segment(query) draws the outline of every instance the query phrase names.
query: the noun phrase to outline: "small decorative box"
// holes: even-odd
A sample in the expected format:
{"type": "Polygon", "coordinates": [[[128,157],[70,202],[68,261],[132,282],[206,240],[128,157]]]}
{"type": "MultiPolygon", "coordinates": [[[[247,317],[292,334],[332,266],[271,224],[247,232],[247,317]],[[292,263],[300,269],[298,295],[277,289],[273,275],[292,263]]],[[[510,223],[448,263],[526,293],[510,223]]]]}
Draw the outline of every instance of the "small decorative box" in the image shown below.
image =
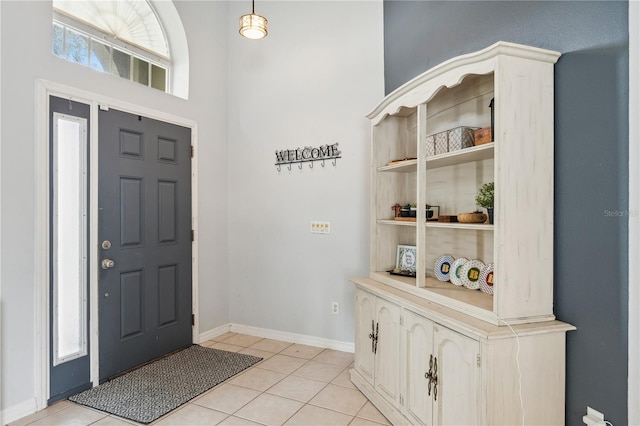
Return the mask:
{"type": "Polygon", "coordinates": [[[478,129],[474,131],[474,135],[475,145],[480,145],[492,142],[493,141],[492,128],[490,127],[486,127],[484,128],[478,129]]]}
{"type": "Polygon", "coordinates": [[[446,223],[454,222],[458,222],[457,215],[439,215],[438,218],[438,222],[448,222],[446,223]]]}

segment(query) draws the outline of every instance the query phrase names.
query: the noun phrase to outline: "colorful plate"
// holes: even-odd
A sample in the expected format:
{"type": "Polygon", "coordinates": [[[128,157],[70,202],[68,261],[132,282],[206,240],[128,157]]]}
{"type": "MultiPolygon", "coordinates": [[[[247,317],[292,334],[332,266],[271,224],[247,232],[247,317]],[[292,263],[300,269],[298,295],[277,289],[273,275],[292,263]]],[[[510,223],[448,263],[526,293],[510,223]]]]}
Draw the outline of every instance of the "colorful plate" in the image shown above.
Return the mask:
{"type": "Polygon", "coordinates": [[[482,271],[480,275],[479,282],[481,291],[488,294],[493,294],[494,292],[493,285],[494,287],[494,264],[489,262],[482,271]]]}
{"type": "Polygon", "coordinates": [[[441,255],[437,260],[435,264],[434,272],[437,279],[444,282],[449,281],[450,277],[449,273],[451,269],[451,265],[454,263],[454,259],[450,254],[441,255]]]}
{"type": "Polygon", "coordinates": [[[451,267],[450,280],[454,285],[459,286],[463,286],[462,280],[462,276],[461,274],[463,265],[469,260],[466,257],[456,258],[451,267]]]}
{"type": "Polygon", "coordinates": [[[460,274],[461,276],[461,280],[464,286],[469,289],[476,290],[480,288],[480,283],[479,281],[481,273],[485,269],[485,265],[482,261],[475,259],[477,260],[471,260],[467,262],[462,266],[460,274]]]}

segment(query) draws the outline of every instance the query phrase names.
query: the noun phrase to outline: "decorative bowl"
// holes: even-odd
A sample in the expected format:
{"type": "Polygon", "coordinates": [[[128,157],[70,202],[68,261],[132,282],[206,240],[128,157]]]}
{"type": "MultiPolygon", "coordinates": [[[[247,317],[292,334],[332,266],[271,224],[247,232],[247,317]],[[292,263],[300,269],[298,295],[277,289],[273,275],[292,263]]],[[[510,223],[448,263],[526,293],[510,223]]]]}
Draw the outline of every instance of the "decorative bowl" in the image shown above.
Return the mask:
{"type": "Polygon", "coordinates": [[[487,221],[487,215],[483,213],[473,212],[471,213],[462,213],[457,215],[458,222],[463,223],[483,223],[487,221]]]}

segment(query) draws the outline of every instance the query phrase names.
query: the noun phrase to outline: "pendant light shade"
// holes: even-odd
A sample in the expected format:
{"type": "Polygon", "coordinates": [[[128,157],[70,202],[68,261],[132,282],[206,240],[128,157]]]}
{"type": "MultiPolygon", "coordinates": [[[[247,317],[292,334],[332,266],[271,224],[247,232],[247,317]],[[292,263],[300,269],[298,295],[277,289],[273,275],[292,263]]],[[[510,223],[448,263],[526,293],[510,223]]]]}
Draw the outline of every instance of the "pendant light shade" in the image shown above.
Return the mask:
{"type": "Polygon", "coordinates": [[[268,22],[266,18],[260,15],[254,14],[254,0],[252,0],[252,14],[246,14],[240,17],[239,22],[240,29],[239,30],[240,34],[245,37],[251,39],[260,39],[267,36],[267,28],[268,22]]]}

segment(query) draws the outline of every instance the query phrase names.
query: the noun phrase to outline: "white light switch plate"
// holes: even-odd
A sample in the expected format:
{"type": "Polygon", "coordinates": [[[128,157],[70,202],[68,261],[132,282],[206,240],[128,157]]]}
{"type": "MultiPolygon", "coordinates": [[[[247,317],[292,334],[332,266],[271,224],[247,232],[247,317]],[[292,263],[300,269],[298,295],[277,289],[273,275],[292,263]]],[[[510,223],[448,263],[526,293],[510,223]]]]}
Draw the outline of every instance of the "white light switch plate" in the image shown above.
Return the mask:
{"type": "Polygon", "coordinates": [[[330,222],[326,221],[311,221],[311,233],[324,234],[329,234],[330,232],[330,222]]]}

